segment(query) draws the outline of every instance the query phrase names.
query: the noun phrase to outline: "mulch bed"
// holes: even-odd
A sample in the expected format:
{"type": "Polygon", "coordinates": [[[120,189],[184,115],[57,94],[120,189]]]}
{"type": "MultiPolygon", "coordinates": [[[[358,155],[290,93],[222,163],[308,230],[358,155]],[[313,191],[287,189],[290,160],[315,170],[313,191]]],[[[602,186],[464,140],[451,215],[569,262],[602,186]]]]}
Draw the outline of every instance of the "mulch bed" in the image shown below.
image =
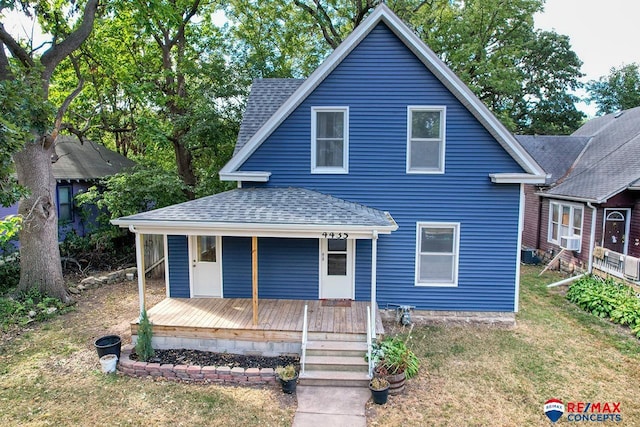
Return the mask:
{"type": "MultiPolygon", "coordinates": [[[[167,350],[155,350],[155,356],[148,361],[154,363],[180,365],[223,366],[249,368],[273,368],[290,364],[299,365],[299,357],[282,356],[274,357],[268,357],[248,355],[242,355],[227,353],[219,353],[196,350],[180,349],[171,349],[167,350]]],[[[138,360],[137,355],[133,351],[130,356],[130,360],[138,360]]]]}

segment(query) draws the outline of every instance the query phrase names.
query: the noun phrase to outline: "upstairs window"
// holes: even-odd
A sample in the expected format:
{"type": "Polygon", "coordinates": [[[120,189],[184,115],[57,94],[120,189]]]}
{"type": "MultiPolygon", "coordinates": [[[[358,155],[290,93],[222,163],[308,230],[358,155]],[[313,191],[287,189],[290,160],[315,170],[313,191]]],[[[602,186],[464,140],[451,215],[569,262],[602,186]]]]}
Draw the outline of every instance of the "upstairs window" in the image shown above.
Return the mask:
{"type": "Polygon", "coordinates": [[[348,107],[314,107],[312,110],[312,124],[311,169],[312,173],[348,173],[348,137],[349,133],[348,128],[349,121],[348,116],[348,107]]]}
{"type": "Polygon", "coordinates": [[[446,107],[408,106],[407,137],[407,173],[422,173],[426,174],[437,173],[444,173],[445,149],[445,117],[446,107]]]}

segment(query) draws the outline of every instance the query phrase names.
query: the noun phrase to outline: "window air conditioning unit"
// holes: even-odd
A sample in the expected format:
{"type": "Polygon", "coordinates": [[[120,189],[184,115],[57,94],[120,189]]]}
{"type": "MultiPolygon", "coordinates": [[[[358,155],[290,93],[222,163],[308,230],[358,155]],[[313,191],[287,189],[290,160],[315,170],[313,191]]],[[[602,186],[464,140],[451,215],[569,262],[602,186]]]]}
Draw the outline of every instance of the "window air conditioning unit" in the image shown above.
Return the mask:
{"type": "Polygon", "coordinates": [[[581,237],[579,236],[561,236],[560,241],[560,247],[561,247],[568,250],[574,251],[578,251],[580,250],[581,242],[581,237]]]}

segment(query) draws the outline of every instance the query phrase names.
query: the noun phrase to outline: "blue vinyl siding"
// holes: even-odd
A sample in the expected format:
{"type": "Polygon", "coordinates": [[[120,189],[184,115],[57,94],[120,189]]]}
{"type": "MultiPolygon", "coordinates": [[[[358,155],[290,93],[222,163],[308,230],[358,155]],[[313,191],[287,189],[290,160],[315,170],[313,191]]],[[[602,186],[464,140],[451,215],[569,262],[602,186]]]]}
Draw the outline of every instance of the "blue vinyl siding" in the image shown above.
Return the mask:
{"type": "MultiPolygon", "coordinates": [[[[472,115],[384,24],[379,24],[251,156],[240,169],[244,171],[271,171],[269,183],[255,185],[303,187],[390,212],[400,228],[389,236],[380,236],[378,247],[378,301],[381,306],[387,303],[416,305],[419,309],[482,311],[513,311],[514,301],[518,229],[519,185],[491,184],[489,173],[523,172],[521,168],[472,115]],[[455,288],[419,287],[414,286],[416,223],[423,222],[460,222],[459,286],[455,288]],[[348,106],[350,112],[349,175],[311,175],[310,170],[310,128],[311,106],[348,106]],[[446,149],[444,174],[426,175],[406,174],[407,110],[408,105],[446,106],[446,149]]],[[[370,264],[370,254],[357,250],[356,297],[362,300],[368,293],[370,276],[364,263],[370,264]]]]}
{"type": "Polygon", "coordinates": [[[169,296],[173,298],[190,298],[189,270],[188,240],[187,236],[175,235],[167,235],[169,273],[169,296]]]}
{"type": "MultiPolygon", "coordinates": [[[[297,239],[259,238],[258,243],[258,290],[259,298],[276,299],[317,299],[319,287],[319,243],[317,239],[297,239]]],[[[251,238],[245,238],[225,237],[223,241],[223,270],[224,296],[230,298],[252,298],[251,238]]]]}

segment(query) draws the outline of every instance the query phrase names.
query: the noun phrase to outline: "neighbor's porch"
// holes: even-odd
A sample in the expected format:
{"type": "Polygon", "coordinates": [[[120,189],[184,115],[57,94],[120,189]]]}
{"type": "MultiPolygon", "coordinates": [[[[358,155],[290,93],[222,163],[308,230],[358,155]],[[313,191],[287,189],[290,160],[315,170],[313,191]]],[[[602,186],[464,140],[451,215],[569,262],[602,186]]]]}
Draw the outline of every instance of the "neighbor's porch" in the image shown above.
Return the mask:
{"type": "MultiPolygon", "coordinates": [[[[249,352],[267,354],[298,353],[301,345],[304,319],[304,306],[308,307],[308,331],[310,339],[333,339],[347,341],[357,341],[366,340],[367,326],[367,308],[371,302],[363,301],[319,300],[288,300],[260,299],[258,309],[258,325],[253,324],[253,299],[227,298],[167,298],[147,311],[149,318],[153,325],[154,348],[188,348],[211,351],[225,351],[239,353],[249,352]]],[[[376,335],[383,334],[384,329],[376,308],[376,335]]],[[[138,333],[138,318],[131,323],[131,330],[134,341],[138,333]]]]}

